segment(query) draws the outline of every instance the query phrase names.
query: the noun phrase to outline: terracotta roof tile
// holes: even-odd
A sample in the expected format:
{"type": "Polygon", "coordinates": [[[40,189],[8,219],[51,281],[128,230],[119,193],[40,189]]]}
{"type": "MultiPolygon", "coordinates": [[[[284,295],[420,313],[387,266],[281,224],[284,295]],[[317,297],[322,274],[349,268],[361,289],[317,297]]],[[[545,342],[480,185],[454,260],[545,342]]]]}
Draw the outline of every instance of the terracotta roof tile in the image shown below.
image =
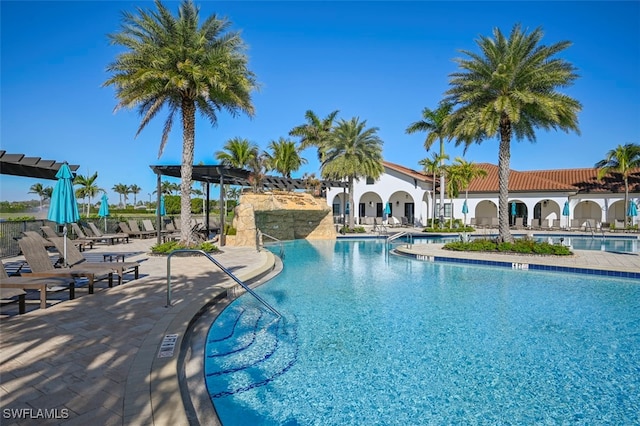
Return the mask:
{"type": "MultiPolygon", "coordinates": [[[[527,192],[550,191],[591,193],[596,192],[624,192],[624,185],[621,175],[617,173],[609,174],[598,181],[596,168],[578,168],[576,169],[538,170],[528,171],[522,171],[510,170],[509,185],[509,191],[518,192],[527,192]]],[[[488,163],[475,163],[487,172],[486,178],[477,178],[472,181],[469,187],[470,193],[498,192],[498,166],[488,163]]],[[[432,176],[394,163],[383,161],[384,166],[424,182],[432,182],[432,176]]],[[[629,192],[640,192],[640,168],[634,170],[629,178],[629,192]]]]}

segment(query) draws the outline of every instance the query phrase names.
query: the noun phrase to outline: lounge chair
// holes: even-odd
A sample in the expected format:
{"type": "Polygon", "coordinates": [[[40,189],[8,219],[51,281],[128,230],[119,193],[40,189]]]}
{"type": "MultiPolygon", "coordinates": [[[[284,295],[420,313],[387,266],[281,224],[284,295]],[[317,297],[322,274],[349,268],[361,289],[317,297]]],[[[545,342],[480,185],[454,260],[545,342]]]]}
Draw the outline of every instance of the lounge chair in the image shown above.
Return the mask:
{"type": "Polygon", "coordinates": [[[153,235],[157,235],[155,231],[144,231],[140,229],[137,221],[135,220],[128,220],[127,222],[132,232],[139,235],[143,238],[152,237],[153,235]]]}
{"type": "Polygon", "coordinates": [[[552,225],[551,228],[553,230],[559,230],[560,228],[560,219],[553,219],[552,225]]]}
{"type": "Polygon", "coordinates": [[[397,227],[401,226],[401,221],[394,216],[389,216],[388,221],[390,227],[397,227]]]}
{"type": "Polygon", "coordinates": [[[24,314],[26,311],[26,292],[19,288],[6,288],[0,285],[0,299],[4,303],[11,300],[15,297],[18,297],[19,310],[19,314],[24,314]]]}
{"type": "Polygon", "coordinates": [[[40,308],[46,309],[46,297],[47,291],[59,291],[69,289],[69,297],[71,300],[75,298],[75,282],[72,278],[58,277],[38,277],[26,275],[22,276],[9,276],[6,271],[4,264],[0,262],[0,290],[2,293],[2,298],[19,296],[22,291],[22,297],[18,300],[21,305],[18,310],[21,314],[25,312],[24,297],[26,289],[40,290],[40,308]],[[12,292],[16,293],[12,296],[9,296],[12,292]]]}
{"type": "Polygon", "coordinates": [[[22,274],[22,276],[35,277],[81,278],[86,278],[88,282],[89,295],[94,293],[94,282],[104,279],[108,279],[109,287],[113,287],[113,272],[109,267],[95,268],[55,268],[45,248],[39,242],[28,237],[18,239],[18,243],[31,271],[29,274],[22,274]]]}
{"type": "Polygon", "coordinates": [[[72,223],[71,225],[74,232],[80,239],[93,241],[94,242],[102,242],[110,245],[114,245],[114,239],[106,237],[107,238],[92,236],[87,236],[82,229],[77,223],[72,223]]]}
{"type": "Polygon", "coordinates": [[[381,218],[376,217],[375,219],[374,217],[374,226],[372,230],[372,232],[382,232],[387,233],[387,229],[383,222],[381,218]]]}
{"type": "MultiPolygon", "coordinates": [[[[74,247],[69,247],[69,240],[67,240],[66,262],[72,270],[76,268],[108,268],[118,274],[118,284],[122,284],[124,274],[127,272],[133,271],[136,280],[139,276],[139,267],[141,265],[137,262],[126,262],[122,261],[110,262],[90,262],[74,247]]],[[[64,248],[64,236],[51,239],[60,254],[62,255],[64,248]]]]}
{"type": "Polygon", "coordinates": [[[525,228],[524,227],[523,218],[521,217],[516,217],[515,220],[513,227],[513,229],[517,229],[517,230],[525,228]]]}
{"type": "Polygon", "coordinates": [[[47,239],[45,238],[39,233],[35,231],[22,231],[23,235],[34,239],[40,242],[46,248],[50,248],[55,247],[53,243],[47,239]]]}
{"type": "Polygon", "coordinates": [[[540,219],[533,219],[531,222],[530,229],[540,229],[540,219]]]}
{"type": "MultiPolygon", "coordinates": [[[[152,232],[157,235],[157,231],[154,226],[151,220],[149,219],[144,219],[142,222],[145,231],[152,232]]],[[[166,234],[170,232],[171,231],[165,230],[160,230],[161,235],[162,234],[166,234]]]]}
{"type": "MultiPolygon", "coordinates": [[[[81,239],[82,238],[72,239],[74,245],[81,251],[84,251],[86,246],[92,249],[93,247],[94,241],[81,239]]],[[[50,226],[44,225],[40,227],[44,234],[47,239],[53,237],[57,237],[59,236],[50,226]]]]}
{"type": "Polygon", "coordinates": [[[127,243],[129,242],[129,235],[125,233],[109,234],[103,234],[100,230],[94,223],[90,222],[86,223],[88,224],[89,228],[94,235],[94,236],[98,237],[107,238],[112,238],[115,240],[122,240],[127,243]]]}

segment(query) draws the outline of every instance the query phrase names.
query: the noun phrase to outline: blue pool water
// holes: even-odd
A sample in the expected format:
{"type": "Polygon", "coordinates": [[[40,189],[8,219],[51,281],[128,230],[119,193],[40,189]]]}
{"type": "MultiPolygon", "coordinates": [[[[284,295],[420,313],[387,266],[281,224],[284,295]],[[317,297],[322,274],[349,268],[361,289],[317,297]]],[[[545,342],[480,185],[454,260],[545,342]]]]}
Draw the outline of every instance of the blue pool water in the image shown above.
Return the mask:
{"type": "Polygon", "coordinates": [[[256,291],[285,316],[279,321],[246,294],[227,308],[210,328],[206,350],[205,372],[208,391],[224,425],[301,425],[516,424],[639,424],[640,416],[640,283],[636,280],[597,279],[581,276],[423,262],[385,254],[383,242],[370,241],[298,241],[286,244],[285,268],[280,275],[256,291]]]}
{"type": "MultiPolygon", "coordinates": [[[[593,250],[613,252],[617,252],[636,253],[640,252],[640,239],[636,238],[596,237],[564,235],[534,235],[534,238],[538,241],[554,244],[564,244],[576,250],[593,250]]],[[[456,234],[455,236],[414,238],[414,243],[436,243],[441,244],[454,241],[459,241],[460,237],[456,234]]],[[[480,239],[486,237],[476,237],[480,239]]]]}

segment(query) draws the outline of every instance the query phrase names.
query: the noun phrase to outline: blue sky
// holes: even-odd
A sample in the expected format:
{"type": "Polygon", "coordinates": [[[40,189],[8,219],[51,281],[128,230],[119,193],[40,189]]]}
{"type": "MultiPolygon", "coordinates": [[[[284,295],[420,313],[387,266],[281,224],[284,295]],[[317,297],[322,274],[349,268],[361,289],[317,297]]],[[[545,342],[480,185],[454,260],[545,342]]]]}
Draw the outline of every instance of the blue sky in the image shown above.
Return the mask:
{"type": "MultiPolygon", "coordinates": [[[[265,149],[269,141],[287,136],[291,128],[304,122],[304,113],[309,108],[321,116],[340,109],[339,118],[359,117],[375,128],[384,142],[383,159],[419,170],[418,161],[428,155],[423,148],[424,134],[405,135],[406,126],[419,119],[423,107],[435,108],[448,87],[448,75],[457,70],[453,58],[460,56],[459,49],[477,51],[475,41],[479,35],[490,35],[495,26],[507,34],[516,22],[529,29],[543,27],[545,45],[568,39],[574,45],[560,55],[578,68],[579,80],[564,92],[582,102],[583,110],[579,116],[581,135],[538,131],[535,145],[525,141],[512,143],[511,168],[518,170],[591,167],[618,144],[640,141],[640,2],[296,2],[198,1],[202,16],[213,14],[228,17],[247,43],[250,68],[255,72],[262,88],[253,97],[256,114],[252,119],[221,114],[216,128],[204,120],[197,119],[195,163],[215,164],[214,154],[232,137],[246,137],[265,149]]],[[[122,11],[133,11],[136,7],[153,8],[153,2],[127,1],[14,2],[1,0],[1,115],[0,142],[2,150],[77,164],[81,175],[99,174],[97,185],[106,190],[112,204],[119,198],[110,188],[119,183],[143,187],[138,199],[147,200],[155,188],[155,177],[148,165],[181,163],[181,126],[176,123],[162,158],[157,156],[165,114],[161,114],[134,140],[140,118],[135,110],[112,113],[116,102],[113,89],[101,87],[108,76],[105,69],[119,51],[108,43],[106,35],[118,30],[122,11]]],[[[53,186],[54,182],[0,175],[0,200],[36,199],[28,190],[36,182],[53,186]]],[[[467,149],[466,160],[497,164],[498,140],[489,140],[467,149]]],[[[293,176],[298,178],[305,172],[320,173],[315,151],[309,148],[302,153],[309,163],[293,176]]],[[[452,159],[463,152],[451,143],[445,148],[452,159]]],[[[167,2],[175,14],[179,3],[167,2]]]]}

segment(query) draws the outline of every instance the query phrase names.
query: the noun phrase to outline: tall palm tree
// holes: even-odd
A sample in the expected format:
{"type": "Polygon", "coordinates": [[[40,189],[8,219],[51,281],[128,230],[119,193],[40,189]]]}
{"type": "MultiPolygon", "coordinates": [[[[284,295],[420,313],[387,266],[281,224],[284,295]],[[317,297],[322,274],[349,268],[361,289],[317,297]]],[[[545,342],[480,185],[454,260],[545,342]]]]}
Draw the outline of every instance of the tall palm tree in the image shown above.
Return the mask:
{"type": "Polygon", "coordinates": [[[366,128],[366,120],[360,122],[359,118],[355,117],[348,121],[342,119],[336,126],[331,137],[327,143],[323,162],[320,167],[323,178],[339,180],[344,179],[348,180],[350,209],[349,216],[349,227],[353,229],[354,223],[353,217],[354,207],[353,190],[355,180],[368,177],[376,179],[385,171],[382,162],[382,146],[383,142],[377,134],[378,127],[366,128]]]}
{"type": "Polygon", "coordinates": [[[134,200],[133,205],[136,206],[137,204],[137,194],[139,194],[141,192],[142,188],[135,184],[133,184],[128,187],[128,189],[129,193],[133,194],[134,198],[134,200]]]}
{"type": "Polygon", "coordinates": [[[325,146],[330,137],[334,125],[334,121],[339,111],[336,110],[328,114],[324,119],[320,119],[312,110],[307,110],[305,114],[305,118],[307,122],[293,128],[289,133],[290,136],[297,136],[301,138],[299,146],[300,151],[310,147],[316,147],[318,152],[318,160],[322,162],[326,148],[325,146]]]}
{"type": "Polygon", "coordinates": [[[266,154],[267,161],[269,168],[276,171],[286,178],[291,178],[291,173],[298,170],[302,165],[307,163],[306,159],[300,157],[299,152],[293,141],[281,137],[278,141],[270,141],[268,148],[272,152],[266,154]]]}
{"type": "MultiPolygon", "coordinates": [[[[456,157],[453,164],[449,165],[449,169],[454,176],[454,180],[457,187],[455,192],[458,193],[460,189],[464,189],[465,193],[465,204],[468,200],[468,188],[472,180],[479,178],[485,178],[487,175],[487,171],[479,167],[472,162],[469,162],[460,157],[456,157]]],[[[466,227],[466,213],[464,213],[464,224],[466,227]]]]}
{"type": "Polygon", "coordinates": [[[47,191],[46,191],[48,187],[44,187],[41,183],[36,183],[31,186],[29,191],[28,192],[28,193],[32,193],[38,195],[40,200],[40,210],[44,209],[43,208],[43,203],[46,198],[47,200],[47,191]]]}
{"type": "Polygon", "coordinates": [[[527,34],[519,25],[515,25],[507,39],[497,27],[493,32],[493,38],[482,36],[476,41],[482,53],[462,51],[468,58],[455,59],[461,71],[450,74],[450,87],[446,93],[446,101],[453,103],[456,108],[445,122],[449,134],[457,139],[457,144],[464,143],[466,147],[473,143],[499,138],[499,241],[514,241],[509,229],[508,190],[510,153],[510,146],[513,135],[518,140],[526,139],[535,142],[535,128],[579,132],[577,115],[582,107],[578,101],[557,90],[572,85],[577,76],[574,65],[555,56],[570,46],[571,42],[563,41],[549,46],[540,44],[543,34],[540,27],[527,34]]]}
{"type": "MultiPolygon", "coordinates": [[[[450,158],[446,155],[442,156],[438,153],[434,152],[431,159],[427,158],[420,160],[419,164],[423,166],[423,170],[427,173],[432,173],[433,177],[432,204],[432,227],[435,228],[435,224],[437,215],[436,202],[436,193],[435,188],[437,175],[443,173],[444,168],[443,166],[444,160],[450,158]]],[[[441,179],[440,190],[441,194],[445,193],[444,192],[444,188],[442,186],[442,181],[441,179]]],[[[441,205],[442,207],[442,200],[441,205]]]]}
{"type": "Polygon", "coordinates": [[[627,213],[629,209],[628,180],[629,176],[634,169],[640,168],[640,145],[630,143],[623,145],[619,145],[614,149],[610,150],[606,155],[604,159],[596,163],[595,167],[599,169],[597,175],[598,179],[602,179],[607,174],[614,172],[620,173],[622,175],[625,187],[624,210],[625,208],[625,226],[629,225],[629,217],[627,213]]]}
{"type": "Polygon", "coordinates": [[[248,68],[248,59],[245,53],[245,46],[238,32],[229,31],[230,21],[213,15],[200,22],[199,9],[191,0],[185,0],[180,3],[178,16],[173,16],[160,0],[155,0],[156,11],[137,9],[138,14],[125,13],[119,33],[109,35],[110,42],[125,49],[106,69],[113,74],[103,85],[115,87],[118,101],[116,109],[137,107],[143,119],[135,136],[166,106],[169,113],[164,125],[159,152],[160,157],[169,136],[176,114],[181,114],[183,140],[181,170],[181,243],[188,246],[194,244],[190,231],[191,207],[190,196],[195,140],[195,115],[197,109],[213,125],[217,124],[219,111],[224,110],[234,116],[241,112],[251,116],[254,112],[250,93],[257,88],[255,76],[248,68]]]}
{"type": "Polygon", "coordinates": [[[227,166],[239,168],[243,168],[248,165],[253,158],[258,155],[258,148],[256,144],[244,138],[234,137],[236,138],[229,139],[224,146],[222,151],[217,151],[215,154],[215,158],[227,166]]]}
{"type": "Polygon", "coordinates": [[[123,207],[121,208],[126,208],[127,194],[129,189],[128,185],[120,183],[113,186],[112,189],[115,193],[119,194],[119,205],[123,207]],[[124,198],[124,204],[123,201],[123,196],[124,198]]]}
{"type": "Polygon", "coordinates": [[[450,141],[451,137],[447,132],[445,125],[445,120],[449,115],[453,107],[451,103],[443,101],[438,105],[437,109],[433,110],[425,107],[422,112],[423,119],[413,123],[407,127],[406,132],[408,134],[419,132],[428,132],[424,144],[425,148],[428,152],[437,139],[439,141],[440,175],[440,209],[439,216],[443,216],[444,212],[444,200],[446,185],[446,178],[444,161],[447,159],[444,148],[445,141],[450,141]]]}
{"type": "Polygon", "coordinates": [[[100,192],[104,190],[97,186],[96,182],[98,176],[98,172],[95,172],[93,175],[89,176],[76,175],[73,181],[74,185],[81,186],[76,191],[76,196],[79,198],[84,198],[87,200],[86,205],[86,215],[89,216],[90,212],[91,203],[91,199],[96,196],[100,192]]]}

